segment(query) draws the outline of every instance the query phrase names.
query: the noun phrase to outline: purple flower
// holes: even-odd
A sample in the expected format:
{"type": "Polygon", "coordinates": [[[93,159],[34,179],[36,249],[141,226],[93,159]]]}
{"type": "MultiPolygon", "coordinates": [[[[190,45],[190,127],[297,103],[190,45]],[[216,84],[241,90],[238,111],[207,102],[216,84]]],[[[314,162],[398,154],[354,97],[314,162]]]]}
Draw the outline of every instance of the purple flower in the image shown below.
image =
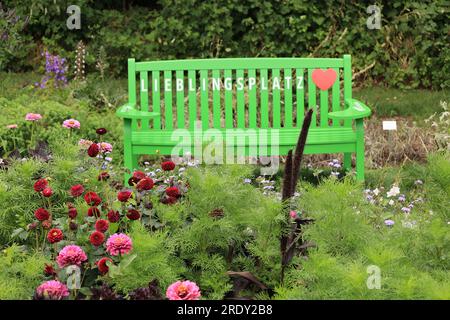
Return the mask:
{"type": "Polygon", "coordinates": [[[409,213],[411,210],[411,208],[407,207],[402,207],[401,210],[405,213],[409,213]]]}
{"type": "Polygon", "coordinates": [[[396,222],[390,219],[388,219],[384,221],[385,225],[388,226],[393,226],[395,223],[396,222]]]}
{"type": "Polygon", "coordinates": [[[398,201],[404,202],[406,200],[405,195],[403,195],[403,194],[399,196],[398,201]]]}

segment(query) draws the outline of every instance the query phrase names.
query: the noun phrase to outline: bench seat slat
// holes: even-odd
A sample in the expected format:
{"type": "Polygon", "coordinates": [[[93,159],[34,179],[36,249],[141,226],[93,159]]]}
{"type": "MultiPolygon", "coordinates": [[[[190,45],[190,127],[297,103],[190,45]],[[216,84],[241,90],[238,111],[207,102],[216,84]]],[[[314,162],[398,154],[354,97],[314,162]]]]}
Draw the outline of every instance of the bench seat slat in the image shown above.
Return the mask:
{"type": "MultiPolygon", "coordinates": [[[[329,144],[352,143],[356,142],[356,132],[351,128],[320,128],[310,129],[307,140],[307,144],[329,144]]],[[[132,143],[135,145],[169,145],[173,146],[178,144],[178,141],[171,141],[171,138],[173,131],[154,131],[146,132],[138,131],[132,133],[132,143]]],[[[290,129],[279,129],[280,145],[288,145],[295,146],[299,135],[299,130],[294,128],[290,129]]],[[[263,129],[252,129],[248,131],[243,129],[242,133],[247,136],[257,136],[260,134],[260,130],[270,138],[271,131],[263,129]]],[[[226,134],[224,128],[218,131],[222,131],[225,140],[226,134]]],[[[195,133],[191,133],[191,137],[193,137],[195,133]]]]}

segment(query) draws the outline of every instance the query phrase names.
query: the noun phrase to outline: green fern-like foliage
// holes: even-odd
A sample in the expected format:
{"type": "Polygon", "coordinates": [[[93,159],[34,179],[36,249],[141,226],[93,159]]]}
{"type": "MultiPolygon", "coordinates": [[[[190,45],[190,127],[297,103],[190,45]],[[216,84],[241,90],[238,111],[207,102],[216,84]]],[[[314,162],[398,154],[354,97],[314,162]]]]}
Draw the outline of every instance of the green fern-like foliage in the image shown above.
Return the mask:
{"type": "Polygon", "coordinates": [[[6,300],[31,299],[36,288],[44,279],[43,269],[45,264],[49,262],[47,258],[38,253],[32,254],[25,253],[22,248],[16,245],[13,245],[3,250],[0,254],[0,269],[2,270],[0,273],[0,300],[6,300]]]}
{"type": "Polygon", "coordinates": [[[130,255],[136,255],[129,265],[122,269],[119,274],[114,275],[114,277],[105,277],[105,281],[114,286],[117,291],[126,293],[137,288],[147,286],[150,281],[157,279],[164,292],[169,285],[179,279],[179,274],[183,271],[183,267],[179,260],[173,257],[171,251],[166,245],[166,241],[165,234],[161,232],[149,233],[140,223],[134,223],[129,235],[133,241],[133,249],[130,255]]]}

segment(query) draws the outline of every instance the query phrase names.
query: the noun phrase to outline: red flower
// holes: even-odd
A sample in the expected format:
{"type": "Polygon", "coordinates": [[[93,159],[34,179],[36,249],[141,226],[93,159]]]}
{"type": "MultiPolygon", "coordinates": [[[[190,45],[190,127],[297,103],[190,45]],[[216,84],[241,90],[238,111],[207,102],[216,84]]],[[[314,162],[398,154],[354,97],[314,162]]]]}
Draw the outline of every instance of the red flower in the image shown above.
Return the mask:
{"type": "Polygon", "coordinates": [[[136,171],[134,172],[133,173],[133,177],[132,175],[133,180],[137,182],[146,177],[145,173],[141,171],[136,171]]]}
{"type": "Polygon", "coordinates": [[[107,215],[109,222],[114,223],[119,221],[120,219],[120,215],[118,211],[110,210],[107,215]]]}
{"type": "Polygon", "coordinates": [[[95,226],[96,231],[103,232],[103,233],[107,231],[109,227],[109,225],[108,221],[103,219],[100,219],[96,221],[95,226]]]}
{"type": "Polygon", "coordinates": [[[48,219],[50,215],[48,211],[46,209],[42,208],[38,208],[34,213],[35,216],[37,220],[42,221],[46,220],[48,219]]]}
{"type": "Polygon", "coordinates": [[[99,153],[100,149],[97,143],[92,143],[89,147],[87,151],[87,152],[90,157],[96,157],[99,153]]]}
{"type": "Polygon", "coordinates": [[[102,135],[106,134],[107,132],[108,131],[104,128],[98,128],[96,131],[97,134],[102,135]]]}
{"type": "Polygon", "coordinates": [[[84,187],[80,184],[78,184],[71,187],[70,192],[72,197],[78,197],[82,195],[84,191],[84,187]]]}
{"type": "Polygon", "coordinates": [[[161,163],[161,166],[164,171],[172,171],[175,167],[175,163],[171,161],[166,161],[161,163]]]}
{"type": "Polygon", "coordinates": [[[56,243],[62,240],[63,238],[63,233],[60,229],[54,228],[50,230],[47,235],[47,239],[51,244],[56,243]]]}
{"type": "Polygon", "coordinates": [[[150,178],[146,177],[144,178],[138,182],[136,187],[138,191],[149,190],[151,190],[152,189],[154,185],[154,181],[150,178]]]}
{"type": "Polygon", "coordinates": [[[108,268],[107,263],[108,261],[112,263],[112,259],[107,257],[103,257],[105,258],[102,258],[98,261],[96,263],[97,266],[99,271],[101,274],[106,274],[109,270],[109,266],[108,268]]]}
{"type": "Polygon", "coordinates": [[[168,196],[177,198],[178,197],[180,196],[180,193],[178,188],[174,186],[172,187],[168,187],[165,191],[168,196]]]}
{"type": "Polygon", "coordinates": [[[96,216],[94,217],[99,217],[101,215],[100,210],[96,207],[90,207],[88,210],[87,214],[89,217],[96,216]]]}
{"type": "Polygon", "coordinates": [[[117,197],[117,199],[121,202],[125,202],[129,200],[127,199],[130,199],[132,195],[132,192],[129,190],[125,190],[123,191],[119,191],[117,197]]]}
{"type": "Polygon", "coordinates": [[[75,219],[78,213],[76,208],[74,207],[69,207],[68,211],[68,215],[71,219],[75,219]]]}
{"type": "Polygon", "coordinates": [[[34,184],[34,190],[37,192],[42,192],[48,185],[48,181],[45,179],[38,179],[34,184]]]}
{"type": "Polygon", "coordinates": [[[107,172],[101,172],[98,176],[98,181],[105,181],[109,179],[110,177],[109,173],[107,172]]]}
{"type": "Polygon", "coordinates": [[[140,218],[140,214],[138,210],[133,209],[129,209],[126,215],[130,220],[138,220],[140,218]]]}
{"type": "Polygon", "coordinates": [[[177,202],[177,198],[170,196],[168,196],[161,199],[161,201],[163,204],[169,204],[169,205],[173,204],[177,202]]]}
{"type": "Polygon", "coordinates": [[[99,246],[104,242],[105,238],[104,234],[98,231],[94,231],[90,236],[89,240],[91,244],[95,246],[99,246]]]}
{"type": "Polygon", "coordinates": [[[69,229],[73,231],[77,230],[78,226],[75,222],[71,221],[70,221],[69,225],[69,229]]]}
{"type": "Polygon", "coordinates": [[[56,272],[51,264],[45,264],[44,270],[44,274],[47,276],[55,276],[56,274],[56,272]]]}
{"type": "Polygon", "coordinates": [[[50,187],[46,187],[42,192],[43,196],[46,197],[50,197],[53,193],[52,189],[50,187]]]}
{"type": "Polygon", "coordinates": [[[44,229],[50,229],[50,228],[52,225],[52,221],[50,220],[44,220],[43,222],[42,220],[42,225],[44,229]]]}
{"type": "Polygon", "coordinates": [[[88,205],[92,206],[96,206],[100,204],[102,200],[101,199],[95,192],[89,191],[91,192],[87,192],[84,196],[84,199],[88,205]]]}

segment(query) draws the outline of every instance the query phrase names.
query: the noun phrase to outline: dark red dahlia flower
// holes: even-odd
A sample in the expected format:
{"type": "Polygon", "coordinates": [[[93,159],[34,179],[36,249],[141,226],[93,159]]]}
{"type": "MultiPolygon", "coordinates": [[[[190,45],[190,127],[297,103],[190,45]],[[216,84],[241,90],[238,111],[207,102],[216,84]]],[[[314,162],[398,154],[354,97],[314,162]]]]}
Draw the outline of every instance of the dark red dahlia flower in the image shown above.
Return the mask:
{"type": "Polygon", "coordinates": [[[132,176],[133,180],[137,182],[146,177],[145,173],[141,171],[134,171],[132,176]]]}
{"type": "Polygon", "coordinates": [[[80,184],[79,184],[72,186],[70,190],[70,193],[72,197],[78,197],[82,195],[84,191],[84,187],[80,184]]]}
{"type": "Polygon", "coordinates": [[[178,197],[180,196],[180,193],[178,188],[174,186],[172,187],[168,187],[165,191],[168,196],[177,198],[178,197]]]}
{"type": "Polygon", "coordinates": [[[104,128],[98,128],[96,131],[97,134],[102,135],[106,134],[107,132],[108,131],[104,128]]]}
{"type": "Polygon", "coordinates": [[[112,263],[112,259],[107,257],[104,257],[97,261],[96,264],[100,273],[102,274],[106,274],[109,270],[109,268],[107,264],[108,261],[112,263]]]}
{"type": "Polygon", "coordinates": [[[56,272],[54,268],[51,264],[45,264],[44,270],[44,274],[47,276],[56,276],[56,272]]]}
{"type": "Polygon", "coordinates": [[[140,214],[138,210],[133,209],[129,209],[126,215],[130,220],[138,220],[140,218],[140,214]]]}
{"type": "Polygon", "coordinates": [[[37,192],[42,192],[48,185],[48,181],[45,179],[38,179],[34,184],[34,190],[37,192]]]}
{"type": "Polygon", "coordinates": [[[151,178],[145,177],[137,183],[136,187],[138,191],[149,190],[151,190],[152,189],[154,185],[154,181],[151,178]]]}
{"type": "Polygon", "coordinates": [[[98,206],[101,202],[102,201],[100,197],[95,192],[89,191],[84,195],[84,199],[88,205],[93,206],[98,206]]]}
{"type": "Polygon", "coordinates": [[[98,181],[107,181],[110,177],[109,173],[107,172],[101,172],[98,176],[98,181]]]}
{"type": "Polygon", "coordinates": [[[174,162],[170,161],[166,161],[161,163],[161,168],[165,171],[172,171],[175,167],[176,166],[174,162]]]}
{"type": "Polygon", "coordinates": [[[89,147],[87,151],[88,155],[91,157],[95,157],[99,154],[100,150],[100,149],[97,143],[92,143],[89,147]]]}
{"type": "Polygon", "coordinates": [[[132,194],[133,193],[129,190],[125,190],[123,191],[119,191],[117,197],[117,199],[121,202],[126,202],[131,198],[132,194]]]}
{"type": "Polygon", "coordinates": [[[69,225],[69,229],[72,231],[73,231],[77,230],[78,226],[75,222],[71,221],[70,221],[69,225]]]}
{"type": "Polygon", "coordinates": [[[109,222],[114,223],[119,221],[120,220],[120,216],[119,212],[114,210],[110,210],[107,215],[107,217],[109,221],[109,222]]]}
{"type": "Polygon", "coordinates": [[[100,210],[96,207],[90,207],[88,210],[87,215],[90,217],[94,216],[98,218],[101,214],[100,210]]]}
{"type": "Polygon", "coordinates": [[[109,225],[108,221],[103,219],[100,219],[96,221],[95,226],[96,231],[102,232],[103,233],[107,231],[109,227],[109,225]]]}
{"type": "Polygon", "coordinates": [[[51,244],[56,243],[62,240],[63,238],[63,233],[60,229],[56,228],[50,229],[47,235],[47,239],[51,244]]]}
{"type": "Polygon", "coordinates": [[[68,210],[68,215],[71,219],[75,219],[78,213],[76,208],[74,207],[70,207],[68,210]]]}
{"type": "Polygon", "coordinates": [[[177,198],[170,196],[166,196],[161,199],[161,202],[164,204],[169,204],[169,205],[173,204],[177,202],[177,198]]]}
{"type": "Polygon", "coordinates": [[[90,236],[89,240],[91,244],[95,246],[99,246],[104,242],[105,238],[104,234],[103,233],[98,231],[94,231],[90,236]]]}
{"type": "Polygon", "coordinates": [[[43,196],[46,197],[50,197],[53,193],[52,189],[50,187],[46,187],[42,192],[43,196]]]}
{"type": "Polygon", "coordinates": [[[42,220],[42,224],[41,222],[43,228],[46,229],[50,229],[52,225],[52,221],[50,220],[44,220],[43,222],[42,220]]]}
{"type": "Polygon", "coordinates": [[[34,213],[35,216],[37,220],[42,221],[49,219],[50,215],[48,211],[46,209],[42,208],[38,208],[34,213]]]}

